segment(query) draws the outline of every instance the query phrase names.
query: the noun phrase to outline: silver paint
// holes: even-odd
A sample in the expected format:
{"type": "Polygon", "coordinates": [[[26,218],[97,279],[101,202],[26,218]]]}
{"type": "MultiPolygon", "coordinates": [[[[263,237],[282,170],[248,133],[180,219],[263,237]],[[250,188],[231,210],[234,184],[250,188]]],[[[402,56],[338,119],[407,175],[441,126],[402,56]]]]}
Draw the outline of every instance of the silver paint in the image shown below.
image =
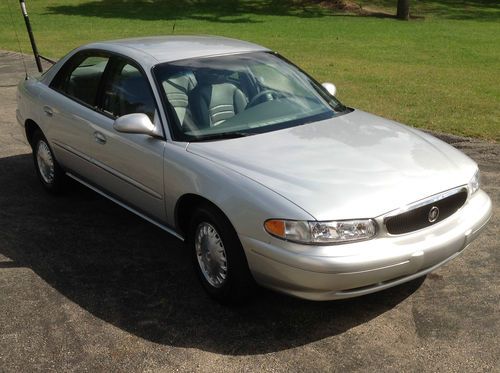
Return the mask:
{"type": "Polygon", "coordinates": [[[322,82],[322,86],[327,90],[330,95],[335,96],[336,96],[337,92],[337,90],[336,86],[332,83],[328,82],[324,82],[323,84],[322,82]]]}
{"type": "Polygon", "coordinates": [[[116,131],[124,133],[137,134],[142,134],[151,136],[156,137],[161,137],[162,135],[161,129],[154,125],[146,114],[140,113],[133,113],[131,114],[124,115],[118,118],[114,122],[113,127],[116,131]]]}

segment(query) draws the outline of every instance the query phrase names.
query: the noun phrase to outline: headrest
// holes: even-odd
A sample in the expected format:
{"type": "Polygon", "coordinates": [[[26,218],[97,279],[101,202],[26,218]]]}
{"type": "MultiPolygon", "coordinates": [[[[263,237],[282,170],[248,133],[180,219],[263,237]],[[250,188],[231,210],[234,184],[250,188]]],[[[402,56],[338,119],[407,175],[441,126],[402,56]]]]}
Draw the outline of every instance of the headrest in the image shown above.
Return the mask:
{"type": "Polygon", "coordinates": [[[222,70],[206,69],[198,69],[195,73],[196,79],[199,85],[211,85],[225,83],[228,81],[228,77],[233,73],[232,71],[222,70]]]}

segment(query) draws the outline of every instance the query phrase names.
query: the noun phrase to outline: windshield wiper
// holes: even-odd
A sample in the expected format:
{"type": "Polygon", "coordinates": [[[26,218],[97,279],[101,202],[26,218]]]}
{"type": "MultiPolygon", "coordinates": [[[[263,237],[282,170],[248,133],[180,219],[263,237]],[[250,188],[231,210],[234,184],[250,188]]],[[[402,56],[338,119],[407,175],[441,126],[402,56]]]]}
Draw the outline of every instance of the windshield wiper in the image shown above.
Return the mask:
{"type": "Polygon", "coordinates": [[[249,136],[254,134],[255,133],[247,132],[240,132],[236,131],[234,132],[220,133],[212,134],[204,136],[197,138],[190,139],[189,141],[193,142],[197,142],[215,140],[229,139],[249,136]]]}

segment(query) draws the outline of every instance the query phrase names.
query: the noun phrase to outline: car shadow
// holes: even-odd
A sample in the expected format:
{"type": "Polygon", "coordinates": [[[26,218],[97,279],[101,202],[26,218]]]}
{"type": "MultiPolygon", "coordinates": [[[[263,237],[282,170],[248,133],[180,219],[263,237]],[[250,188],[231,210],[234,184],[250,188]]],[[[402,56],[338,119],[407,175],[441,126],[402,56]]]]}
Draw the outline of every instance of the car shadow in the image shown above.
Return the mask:
{"type": "Polygon", "coordinates": [[[260,354],[288,349],[342,333],[356,326],[367,322],[393,308],[418,289],[423,280],[411,282],[379,293],[351,300],[327,302],[311,302],[297,299],[262,289],[253,301],[244,306],[230,307],[219,305],[207,297],[199,284],[191,267],[189,256],[181,243],[164,232],[93,192],[75,184],[62,196],[56,197],[46,194],[36,179],[30,154],[0,158],[0,253],[13,261],[7,262],[9,267],[23,266],[30,268],[52,287],[70,300],[97,317],[132,334],[157,343],[198,349],[230,355],[260,354]]]}

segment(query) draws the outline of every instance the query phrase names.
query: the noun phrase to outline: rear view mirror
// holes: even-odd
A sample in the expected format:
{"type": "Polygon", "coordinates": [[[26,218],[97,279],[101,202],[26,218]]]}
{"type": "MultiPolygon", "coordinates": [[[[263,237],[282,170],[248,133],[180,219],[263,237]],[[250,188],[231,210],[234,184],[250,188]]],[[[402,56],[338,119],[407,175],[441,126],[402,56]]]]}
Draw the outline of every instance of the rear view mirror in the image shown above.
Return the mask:
{"type": "Polygon", "coordinates": [[[124,115],[116,119],[113,125],[113,127],[116,131],[124,133],[138,134],[142,134],[149,135],[154,137],[158,137],[162,136],[161,132],[157,128],[151,121],[149,117],[145,114],[141,113],[134,113],[130,114],[124,115]]]}
{"type": "Polygon", "coordinates": [[[322,83],[322,85],[327,91],[330,95],[335,97],[337,92],[336,86],[332,83],[326,82],[324,83],[322,83]]]}

